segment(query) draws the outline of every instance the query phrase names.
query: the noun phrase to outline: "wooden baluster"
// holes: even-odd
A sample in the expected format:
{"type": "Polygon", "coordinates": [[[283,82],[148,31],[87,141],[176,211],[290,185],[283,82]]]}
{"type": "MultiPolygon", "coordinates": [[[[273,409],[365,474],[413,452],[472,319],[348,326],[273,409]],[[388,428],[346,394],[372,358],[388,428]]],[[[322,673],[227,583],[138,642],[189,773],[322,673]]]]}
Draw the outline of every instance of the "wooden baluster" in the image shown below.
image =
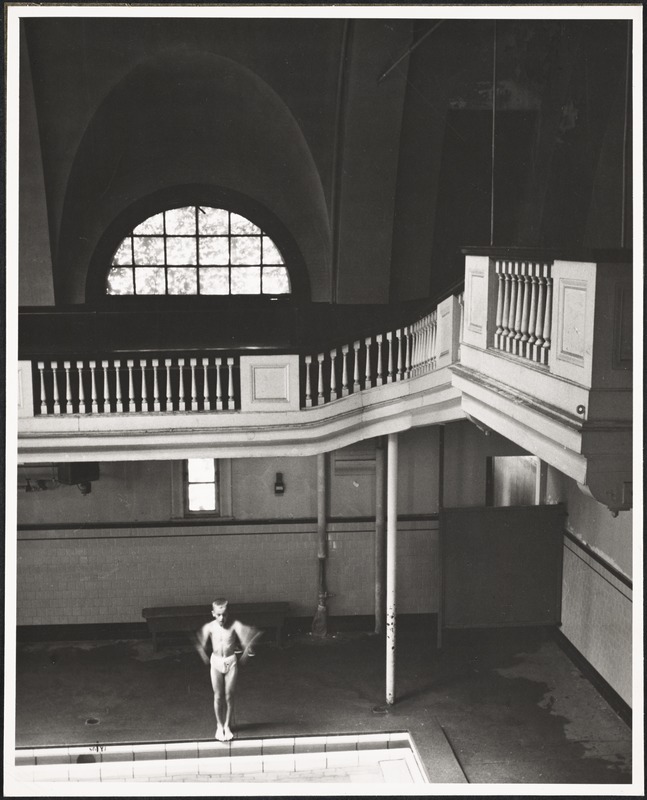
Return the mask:
{"type": "Polygon", "coordinates": [[[516,355],[518,352],[518,348],[521,337],[522,308],[523,304],[524,285],[522,271],[525,265],[522,263],[515,263],[515,273],[517,288],[515,313],[514,318],[514,334],[511,339],[511,352],[516,355]]]}
{"type": "Polygon", "coordinates": [[[91,379],[91,413],[98,413],[98,399],[96,379],[96,360],[90,360],[89,363],[91,379]]]}
{"type": "Polygon", "coordinates": [[[409,328],[410,332],[410,377],[416,377],[418,371],[417,368],[418,358],[417,354],[418,350],[418,337],[419,321],[415,321],[409,328]]]}
{"type": "Polygon", "coordinates": [[[161,410],[160,398],[158,369],[159,365],[159,359],[152,359],[151,363],[153,370],[153,410],[157,412],[161,410]]]}
{"type": "Polygon", "coordinates": [[[234,386],[233,379],[233,371],[234,357],[227,357],[228,379],[228,409],[234,409],[235,407],[234,386]]]}
{"type": "Polygon", "coordinates": [[[516,332],[514,328],[514,324],[516,313],[517,290],[518,286],[515,270],[517,266],[514,262],[510,262],[510,280],[511,284],[510,293],[510,305],[508,323],[508,329],[507,338],[505,344],[505,348],[506,352],[511,352],[512,348],[512,342],[516,332]]]}
{"type": "Polygon", "coordinates": [[[432,370],[436,369],[437,363],[437,351],[438,343],[437,326],[438,328],[437,319],[437,309],[431,313],[430,341],[431,341],[430,347],[431,361],[431,366],[432,370]]]}
{"type": "Polygon", "coordinates": [[[431,314],[422,319],[422,354],[421,359],[420,374],[424,374],[433,370],[434,366],[433,355],[433,336],[432,319],[431,314]]]}
{"type": "Polygon", "coordinates": [[[377,356],[376,379],[376,385],[380,387],[383,383],[382,364],[382,344],[383,338],[382,334],[376,335],[377,349],[377,356]]]}
{"type": "Polygon", "coordinates": [[[109,362],[103,359],[101,363],[103,372],[103,413],[111,413],[111,402],[109,385],[108,372],[109,362]]]}
{"type": "Polygon", "coordinates": [[[393,367],[392,336],[393,336],[392,332],[386,332],[387,346],[387,384],[393,382],[393,367]]]}
{"type": "Polygon", "coordinates": [[[365,366],[365,383],[364,388],[368,389],[372,387],[372,380],[370,350],[372,339],[371,337],[367,337],[365,340],[366,359],[365,366]]]}
{"type": "Polygon", "coordinates": [[[140,359],[139,364],[140,364],[141,382],[141,411],[145,412],[149,410],[146,382],[146,359],[140,359]]]}
{"type": "Polygon", "coordinates": [[[172,386],[171,379],[171,373],[172,359],[165,359],[166,387],[166,398],[165,409],[166,411],[173,410],[172,386]]]}
{"type": "Polygon", "coordinates": [[[38,362],[38,367],[40,379],[40,408],[41,414],[48,414],[47,407],[46,392],[45,388],[44,371],[45,366],[44,362],[38,362]]]}
{"type": "Polygon", "coordinates": [[[185,358],[178,358],[177,360],[179,381],[178,394],[178,411],[186,411],[186,405],[184,381],[184,372],[185,358]]]}
{"type": "Polygon", "coordinates": [[[526,345],[529,337],[529,325],[530,303],[531,285],[532,283],[530,275],[532,265],[526,262],[523,266],[523,300],[518,349],[518,355],[525,356],[526,345]]]}
{"type": "Polygon", "coordinates": [[[54,414],[61,414],[61,409],[60,400],[58,384],[58,376],[57,372],[58,368],[58,361],[52,361],[51,364],[53,376],[53,410],[54,414]]]}
{"type": "Polygon", "coordinates": [[[546,304],[544,318],[544,325],[542,335],[543,339],[542,348],[541,364],[548,365],[548,358],[551,341],[552,304],[552,277],[547,276],[546,304]]]}
{"type": "Polygon", "coordinates": [[[136,411],[135,397],[133,377],[133,371],[134,361],[128,358],[126,364],[128,371],[128,408],[130,413],[136,411]]]}
{"type": "Polygon", "coordinates": [[[209,359],[205,357],[202,358],[203,376],[203,410],[210,410],[210,398],[208,380],[208,369],[209,359]]]}
{"type": "Polygon", "coordinates": [[[542,355],[544,315],[546,294],[546,285],[547,265],[541,265],[538,280],[538,291],[537,316],[535,330],[535,341],[533,351],[533,360],[537,363],[541,363],[541,355],[542,355]]]}
{"type": "Polygon", "coordinates": [[[312,407],[311,380],[311,368],[312,358],[310,355],[306,355],[304,360],[305,362],[305,406],[309,408],[312,407]]]}
{"type": "Polygon", "coordinates": [[[71,361],[64,361],[65,381],[65,413],[73,413],[72,397],[70,377],[70,371],[71,361]]]}
{"type": "Polygon", "coordinates": [[[197,387],[196,382],[195,368],[197,364],[197,358],[190,358],[189,363],[191,371],[191,411],[198,411],[197,387]]]}
{"type": "Polygon", "coordinates": [[[533,346],[536,340],[535,327],[536,329],[537,307],[537,299],[538,269],[539,265],[532,263],[530,266],[530,278],[531,282],[530,293],[530,305],[528,325],[528,338],[524,354],[527,359],[532,359],[533,355],[533,346]]]}
{"type": "Polygon", "coordinates": [[[411,329],[409,325],[404,328],[406,346],[405,353],[405,377],[408,378],[411,376],[411,329]]]}
{"type": "Polygon", "coordinates": [[[325,403],[324,392],[323,373],[323,369],[324,353],[317,354],[318,368],[318,372],[317,385],[318,389],[317,400],[317,405],[321,405],[325,403]]]}
{"type": "Polygon", "coordinates": [[[354,353],[353,374],[353,392],[357,392],[360,390],[359,375],[359,354],[360,342],[356,340],[353,344],[354,353]]]}
{"type": "Polygon", "coordinates": [[[335,370],[335,362],[337,354],[337,350],[333,348],[330,352],[330,401],[337,399],[336,373],[335,370]]]}
{"type": "Polygon", "coordinates": [[[116,412],[123,412],[124,408],[122,398],[122,394],[120,376],[120,370],[121,362],[118,358],[114,362],[116,385],[116,412]]]}
{"type": "Polygon", "coordinates": [[[517,304],[517,318],[515,338],[513,345],[513,351],[515,355],[522,355],[523,341],[524,311],[527,316],[528,304],[527,265],[525,261],[519,264],[519,284],[517,304]]]}
{"type": "Polygon", "coordinates": [[[497,276],[498,289],[497,294],[496,321],[495,319],[496,329],[494,339],[494,348],[499,349],[500,342],[503,331],[502,321],[503,317],[504,289],[505,279],[502,272],[503,267],[502,262],[497,260],[495,268],[497,276]]]}
{"type": "Polygon", "coordinates": [[[78,413],[87,413],[87,409],[85,405],[85,396],[83,384],[82,367],[83,369],[83,361],[77,361],[76,363],[78,378],[79,385],[78,398],[78,413]]]}
{"type": "Polygon", "coordinates": [[[347,358],[349,349],[349,345],[343,345],[341,349],[342,349],[342,397],[346,397],[349,393],[348,382],[348,369],[347,358]]]}
{"type": "Polygon", "coordinates": [[[401,339],[402,333],[401,329],[396,329],[397,345],[397,356],[396,377],[396,381],[402,380],[402,344],[401,339]]]}
{"type": "Polygon", "coordinates": [[[223,410],[222,387],[221,371],[222,367],[222,360],[219,356],[215,359],[216,371],[216,410],[223,410]]]}
{"type": "Polygon", "coordinates": [[[502,330],[499,339],[498,349],[505,350],[507,344],[509,333],[510,306],[511,292],[511,283],[510,266],[509,262],[502,262],[501,267],[503,272],[504,288],[504,293],[502,319],[502,330]]]}

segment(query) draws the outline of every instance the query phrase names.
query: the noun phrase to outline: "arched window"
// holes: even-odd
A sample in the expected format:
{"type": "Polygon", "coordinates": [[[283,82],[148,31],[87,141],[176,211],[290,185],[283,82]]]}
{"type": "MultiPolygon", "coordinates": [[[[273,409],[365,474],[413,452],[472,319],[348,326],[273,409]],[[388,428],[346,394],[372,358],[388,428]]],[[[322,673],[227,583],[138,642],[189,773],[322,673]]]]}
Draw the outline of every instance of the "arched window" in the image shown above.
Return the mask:
{"type": "Polygon", "coordinates": [[[290,279],[281,253],[270,237],[246,217],[225,209],[199,205],[174,208],[157,213],[141,222],[122,241],[113,256],[104,291],[109,295],[213,296],[218,295],[282,295],[291,293],[290,279]]]}

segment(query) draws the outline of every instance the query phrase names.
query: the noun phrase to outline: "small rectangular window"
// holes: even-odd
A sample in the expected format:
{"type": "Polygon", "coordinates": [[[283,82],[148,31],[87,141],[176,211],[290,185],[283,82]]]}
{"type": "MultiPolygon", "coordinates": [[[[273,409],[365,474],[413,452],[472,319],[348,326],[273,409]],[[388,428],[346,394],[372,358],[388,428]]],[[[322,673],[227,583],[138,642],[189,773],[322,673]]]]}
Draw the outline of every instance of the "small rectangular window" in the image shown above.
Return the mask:
{"type": "Polygon", "coordinates": [[[215,515],[219,513],[218,470],[216,460],[209,458],[193,458],[187,460],[185,476],[185,510],[188,515],[215,515]]]}

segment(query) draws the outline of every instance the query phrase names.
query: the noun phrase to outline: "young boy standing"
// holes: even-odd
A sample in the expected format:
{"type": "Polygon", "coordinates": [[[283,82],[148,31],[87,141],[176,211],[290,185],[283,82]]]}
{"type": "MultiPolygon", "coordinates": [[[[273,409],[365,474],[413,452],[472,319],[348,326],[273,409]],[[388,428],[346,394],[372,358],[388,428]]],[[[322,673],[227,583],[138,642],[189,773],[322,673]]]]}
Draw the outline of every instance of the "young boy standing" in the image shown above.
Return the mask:
{"type": "Polygon", "coordinates": [[[212,613],[214,620],[204,625],[197,634],[198,651],[205,663],[210,664],[212,685],[214,694],[214,708],[217,725],[215,737],[218,741],[228,741],[234,738],[231,728],[238,664],[243,664],[252,653],[251,646],[263,633],[257,629],[230,618],[228,611],[228,601],[222,597],[212,603],[212,613]],[[211,641],[211,657],[207,655],[206,644],[211,641]],[[242,645],[243,651],[239,659],[235,653],[242,645]]]}

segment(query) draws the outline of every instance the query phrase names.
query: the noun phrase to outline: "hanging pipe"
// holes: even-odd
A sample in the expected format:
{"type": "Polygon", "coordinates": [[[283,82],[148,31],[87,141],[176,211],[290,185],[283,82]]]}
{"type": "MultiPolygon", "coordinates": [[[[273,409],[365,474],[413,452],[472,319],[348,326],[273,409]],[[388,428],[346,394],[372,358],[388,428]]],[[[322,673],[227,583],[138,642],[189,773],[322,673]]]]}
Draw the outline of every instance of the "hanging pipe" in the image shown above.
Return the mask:
{"type": "Polygon", "coordinates": [[[492,85],[492,112],[491,147],[491,189],[490,230],[490,246],[494,246],[494,215],[495,209],[494,205],[495,197],[495,148],[496,126],[496,117],[497,105],[496,101],[497,89],[497,23],[494,19],[493,44],[493,62],[492,85]]]}
{"type": "Polygon", "coordinates": [[[378,439],[376,450],[376,509],[375,532],[375,634],[383,634],[385,627],[385,546],[386,542],[385,533],[385,508],[384,499],[385,477],[385,454],[382,440],[378,439]]]}
{"type": "Polygon", "coordinates": [[[313,635],[323,637],[327,636],[327,599],[328,595],[326,584],[326,561],[328,552],[327,541],[326,510],[326,457],[323,453],[317,455],[317,521],[318,543],[318,603],[311,630],[313,635]]]}

